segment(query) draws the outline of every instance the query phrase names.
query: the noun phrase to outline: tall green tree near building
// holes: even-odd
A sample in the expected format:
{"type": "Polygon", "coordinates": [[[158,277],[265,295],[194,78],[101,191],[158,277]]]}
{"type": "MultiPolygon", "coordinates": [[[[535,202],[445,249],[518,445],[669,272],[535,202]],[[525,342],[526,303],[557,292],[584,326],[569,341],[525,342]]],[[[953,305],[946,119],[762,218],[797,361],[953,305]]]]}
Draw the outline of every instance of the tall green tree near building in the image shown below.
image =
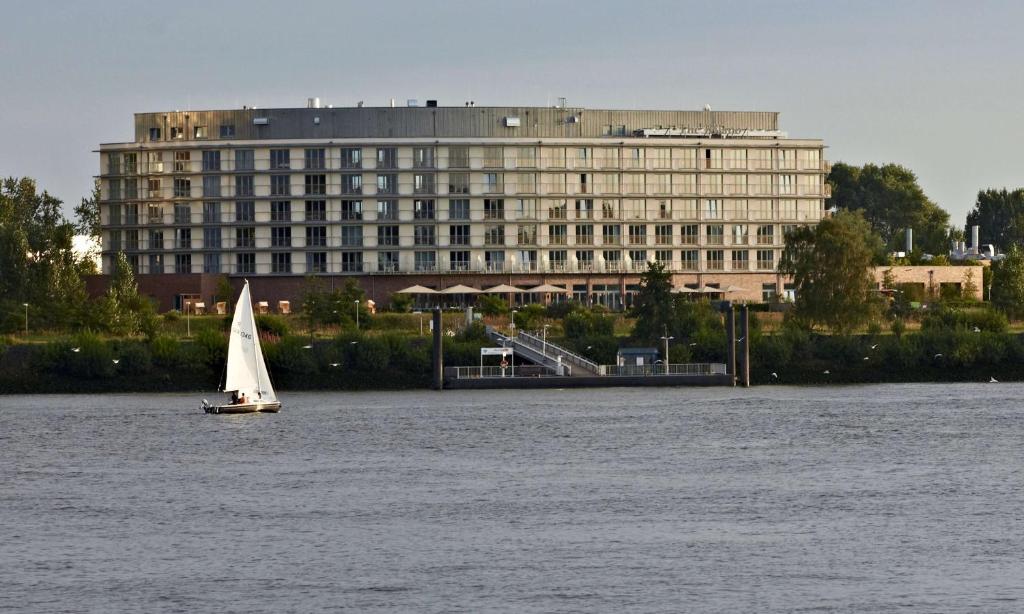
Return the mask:
{"type": "Polygon", "coordinates": [[[72,249],[74,225],[65,219],[61,211],[62,202],[44,191],[40,194],[33,179],[10,177],[0,182],[0,324],[4,328],[10,328],[9,321],[24,311],[22,303],[29,303],[33,321],[42,327],[64,327],[81,325],[88,312],[85,290],[81,275],[88,267],[83,261],[77,260],[72,249]]]}
{"type": "Polygon", "coordinates": [[[877,301],[874,296],[874,279],[870,271],[882,242],[860,212],[840,211],[834,216],[824,219],[815,227],[801,227],[788,234],[779,271],[793,277],[796,290],[796,298],[793,314],[795,320],[808,326],[821,325],[837,333],[846,334],[867,323],[876,311],[877,301]]]}
{"type": "Polygon", "coordinates": [[[1012,245],[1024,245],[1024,187],[1009,191],[1005,188],[1000,190],[991,189],[979,191],[974,207],[967,215],[965,234],[969,234],[971,225],[980,225],[980,243],[985,244],[993,244],[1001,251],[1008,251],[1012,245]]]}
{"type": "Polygon", "coordinates": [[[101,303],[102,320],[100,324],[112,333],[120,335],[131,335],[144,334],[150,338],[155,332],[157,323],[155,308],[150,300],[139,293],[138,288],[131,265],[123,252],[119,252],[113,260],[110,285],[106,294],[101,303]]]}
{"type": "Polygon", "coordinates": [[[1006,258],[992,264],[991,299],[993,306],[1001,310],[1012,318],[1019,318],[1024,316],[1024,249],[1013,243],[1007,252],[1006,258]]]}
{"type": "Polygon", "coordinates": [[[918,183],[916,175],[909,169],[896,164],[854,166],[836,162],[827,178],[832,187],[832,195],[828,202],[829,206],[854,211],[861,211],[874,232],[881,237],[886,248],[891,251],[904,250],[906,228],[913,228],[915,248],[931,254],[943,254],[948,250],[949,230],[949,214],[928,198],[918,183]]]}
{"type": "Polygon", "coordinates": [[[664,334],[665,329],[675,329],[674,301],[675,297],[671,292],[671,275],[661,262],[651,262],[640,278],[640,288],[634,304],[633,313],[636,318],[633,335],[636,339],[652,343],[664,334]]]}

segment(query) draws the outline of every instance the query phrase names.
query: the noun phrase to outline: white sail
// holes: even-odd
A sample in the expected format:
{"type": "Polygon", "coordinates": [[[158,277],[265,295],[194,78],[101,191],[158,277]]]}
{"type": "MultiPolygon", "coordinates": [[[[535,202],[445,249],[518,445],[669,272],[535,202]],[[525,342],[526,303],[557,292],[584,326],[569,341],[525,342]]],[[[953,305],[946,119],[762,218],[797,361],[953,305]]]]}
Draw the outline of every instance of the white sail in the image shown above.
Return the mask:
{"type": "Polygon", "coordinates": [[[261,348],[253,311],[248,282],[246,281],[236,306],[231,326],[224,391],[237,391],[254,401],[276,401],[276,396],[268,375],[261,348]]]}

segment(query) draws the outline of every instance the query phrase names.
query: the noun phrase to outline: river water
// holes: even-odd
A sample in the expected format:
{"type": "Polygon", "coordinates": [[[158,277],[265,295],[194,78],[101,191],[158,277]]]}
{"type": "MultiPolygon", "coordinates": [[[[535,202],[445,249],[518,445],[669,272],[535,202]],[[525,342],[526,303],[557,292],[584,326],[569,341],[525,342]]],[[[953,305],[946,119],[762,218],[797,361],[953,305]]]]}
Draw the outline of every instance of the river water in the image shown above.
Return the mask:
{"type": "Polygon", "coordinates": [[[209,416],[198,411],[199,395],[0,396],[0,609],[22,612],[316,612],[320,611],[519,612],[1023,611],[1024,607],[1024,468],[1021,385],[1012,384],[730,388],[366,393],[285,393],[279,415],[209,416]]]}

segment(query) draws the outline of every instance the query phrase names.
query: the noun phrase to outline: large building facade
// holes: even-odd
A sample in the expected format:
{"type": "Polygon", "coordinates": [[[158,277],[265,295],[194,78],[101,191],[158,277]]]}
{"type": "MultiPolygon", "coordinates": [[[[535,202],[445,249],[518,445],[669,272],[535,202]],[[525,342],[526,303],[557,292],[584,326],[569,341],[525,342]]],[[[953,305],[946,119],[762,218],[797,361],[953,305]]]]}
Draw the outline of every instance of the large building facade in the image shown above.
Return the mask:
{"type": "Polygon", "coordinates": [[[786,138],[774,112],[626,111],[555,107],[429,107],[247,109],[136,114],[134,141],[100,146],[104,273],[122,250],[139,275],[142,287],[177,296],[206,296],[210,276],[248,277],[263,300],[294,299],[305,276],[356,277],[374,300],[386,302],[391,292],[414,283],[440,290],[451,285],[560,285],[579,299],[619,307],[628,303],[648,262],[661,261],[672,271],[675,285],[734,287],[730,299],[759,300],[787,290],[776,272],[786,231],[792,226],[819,222],[823,214],[828,167],[821,140],[786,138]]]}

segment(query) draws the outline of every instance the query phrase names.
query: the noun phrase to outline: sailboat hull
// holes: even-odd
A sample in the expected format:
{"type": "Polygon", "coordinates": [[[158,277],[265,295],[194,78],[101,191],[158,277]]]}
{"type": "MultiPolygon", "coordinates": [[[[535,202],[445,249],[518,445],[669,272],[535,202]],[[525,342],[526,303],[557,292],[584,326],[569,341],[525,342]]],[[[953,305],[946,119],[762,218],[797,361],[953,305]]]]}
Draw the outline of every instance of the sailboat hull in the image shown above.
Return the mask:
{"type": "Polygon", "coordinates": [[[278,400],[273,402],[239,404],[211,405],[204,407],[207,414],[233,414],[256,413],[276,413],[280,411],[281,404],[278,400]]]}

